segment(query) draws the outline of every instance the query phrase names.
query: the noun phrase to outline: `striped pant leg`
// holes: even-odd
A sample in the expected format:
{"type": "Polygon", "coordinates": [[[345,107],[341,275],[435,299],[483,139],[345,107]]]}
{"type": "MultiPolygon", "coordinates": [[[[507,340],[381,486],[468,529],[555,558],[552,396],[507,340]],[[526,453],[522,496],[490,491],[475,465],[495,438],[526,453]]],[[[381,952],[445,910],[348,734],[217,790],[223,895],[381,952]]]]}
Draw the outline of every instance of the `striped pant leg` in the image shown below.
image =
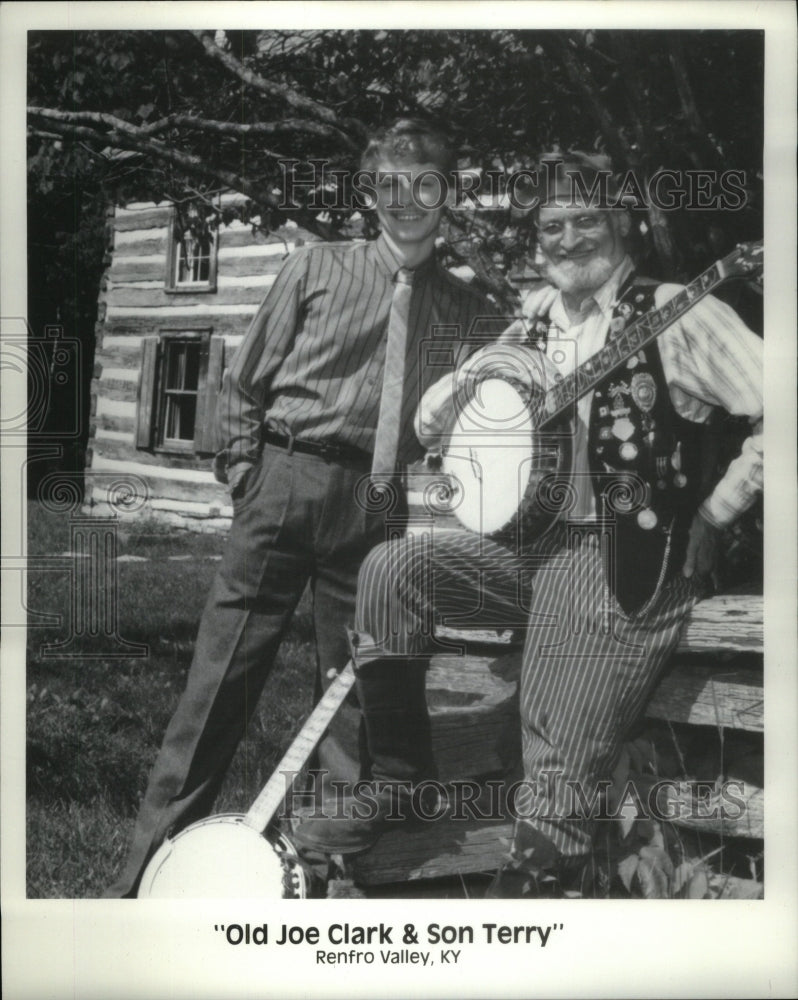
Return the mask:
{"type": "Polygon", "coordinates": [[[522,856],[524,844],[540,842],[540,835],[565,857],[589,853],[595,824],[589,816],[596,795],[617,761],[626,732],[640,717],[666,663],[677,644],[685,616],[697,599],[694,585],[680,576],[667,583],[638,615],[625,617],[606,587],[600,551],[596,544],[585,540],[571,551],[561,550],[536,574],[529,629],[524,651],[520,695],[524,780],[513,803],[516,817],[515,853],[522,856]]]}
{"type": "Polygon", "coordinates": [[[451,531],[434,534],[411,535],[379,545],[370,552],[360,569],[353,643],[359,665],[377,658],[419,656],[453,649],[434,638],[434,627],[440,624],[463,628],[472,627],[521,628],[526,625],[528,614],[529,571],[525,561],[500,543],[466,531],[451,531]]]}

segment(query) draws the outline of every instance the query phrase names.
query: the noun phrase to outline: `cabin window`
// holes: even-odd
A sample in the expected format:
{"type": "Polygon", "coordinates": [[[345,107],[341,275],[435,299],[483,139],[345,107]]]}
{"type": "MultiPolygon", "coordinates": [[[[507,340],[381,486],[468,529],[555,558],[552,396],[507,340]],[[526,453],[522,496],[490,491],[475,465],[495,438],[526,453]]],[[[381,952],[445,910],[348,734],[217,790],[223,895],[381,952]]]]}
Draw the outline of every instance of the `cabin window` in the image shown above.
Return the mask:
{"type": "Polygon", "coordinates": [[[203,207],[199,209],[196,205],[174,206],[169,232],[169,242],[167,258],[166,290],[172,292],[215,292],[216,287],[217,231],[212,223],[213,215],[203,207]]]}
{"type": "Polygon", "coordinates": [[[221,384],[224,345],[222,338],[212,336],[209,330],[169,330],[152,337],[144,337],[137,417],[137,447],[158,452],[193,454],[211,453],[216,450],[216,404],[221,384]]]}
{"type": "Polygon", "coordinates": [[[159,401],[160,413],[157,423],[158,435],[157,446],[175,449],[193,449],[199,388],[200,354],[202,345],[200,341],[169,338],[163,342],[160,377],[162,388],[159,401]]]}

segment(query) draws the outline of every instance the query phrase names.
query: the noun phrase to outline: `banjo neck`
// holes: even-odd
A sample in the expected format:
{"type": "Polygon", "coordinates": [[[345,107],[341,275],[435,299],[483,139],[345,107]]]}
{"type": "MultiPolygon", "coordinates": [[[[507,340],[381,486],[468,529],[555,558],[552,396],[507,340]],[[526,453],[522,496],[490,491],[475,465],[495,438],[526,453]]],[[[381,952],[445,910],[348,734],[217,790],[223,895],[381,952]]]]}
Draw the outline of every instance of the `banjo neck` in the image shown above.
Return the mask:
{"type": "Polygon", "coordinates": [[[244,824],[260,832],[264,831],[273,818],[294,781],[321,737],[330,721],[354,684],[355,676],[351,660],[331,683],[277,766],[272,775],[243,819],[244,824]],[[293,776],[287,786],[284,776],[287,772],[293,776]]]}
{"type": "Polygon", "coordinates": [[[661,307],[651,310],[610,338],[603,347],[546,392],[543,408],[543,428],[553,423],[568,414],[573,404],[640,350],[650,344],[664,331],[719,285],[732,278],[746,276],[758,278],[762,270],[763,247],[761,242],[739,244],[733,252],[713,265],[692,281],[661,307]]]}

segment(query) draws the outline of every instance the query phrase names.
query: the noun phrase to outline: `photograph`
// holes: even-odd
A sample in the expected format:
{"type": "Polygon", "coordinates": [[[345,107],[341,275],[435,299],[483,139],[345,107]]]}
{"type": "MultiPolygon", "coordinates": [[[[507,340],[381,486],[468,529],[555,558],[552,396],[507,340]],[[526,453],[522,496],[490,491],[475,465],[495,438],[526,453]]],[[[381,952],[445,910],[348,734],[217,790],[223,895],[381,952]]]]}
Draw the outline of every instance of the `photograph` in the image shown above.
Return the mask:
{"type": "Polygon", "coordinates": [[[795,29],[789,5],[780,4],[387,4],[184,4],[146,4],[24,5],[2,11],[6,82],[0,354],[3,379],[3,905],[15,959],[9,997],[39,997],[58,968],[63,996],[173,996],[292,996],[600,996],[794,996],[796,908],[795,791],[786,773],[796,754],[795,511],[795,29]],[[652,973],[661,947],[683,950],[661,981],[652,973]],[[52,940],[52,969],[30,966],[52,940]]]}

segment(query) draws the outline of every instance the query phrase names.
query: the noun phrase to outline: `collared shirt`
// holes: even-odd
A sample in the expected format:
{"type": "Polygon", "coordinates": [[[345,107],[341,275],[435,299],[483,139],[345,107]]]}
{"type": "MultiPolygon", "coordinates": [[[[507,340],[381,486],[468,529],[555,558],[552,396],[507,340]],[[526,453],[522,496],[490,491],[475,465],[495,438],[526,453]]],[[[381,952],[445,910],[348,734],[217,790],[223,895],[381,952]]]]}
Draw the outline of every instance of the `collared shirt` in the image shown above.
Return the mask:
{"type": "MultiPolygon", "coordinates": [[[[373,449],[381,396],[388,322],[396,274],[401,264],[382,235],[372,243],[312,244],[291,254],[253,320],[223,383],[219,423],[227,467],[240,466],[228,476],[234,484],[245,468],[256,460],[263,421],[299,438],[349,446],[370,453],[373,449]]],[[[496,311],[484,297],[445,270],[432,256],[414,271],[409,324],[405,409],[408,433],[400,446],[400,458],[408,460],[407,449],[419,448],[412,433],[412,414],[424,389],[456,365],[459,351],[474,323],[496,317],[496,311]]]]}

